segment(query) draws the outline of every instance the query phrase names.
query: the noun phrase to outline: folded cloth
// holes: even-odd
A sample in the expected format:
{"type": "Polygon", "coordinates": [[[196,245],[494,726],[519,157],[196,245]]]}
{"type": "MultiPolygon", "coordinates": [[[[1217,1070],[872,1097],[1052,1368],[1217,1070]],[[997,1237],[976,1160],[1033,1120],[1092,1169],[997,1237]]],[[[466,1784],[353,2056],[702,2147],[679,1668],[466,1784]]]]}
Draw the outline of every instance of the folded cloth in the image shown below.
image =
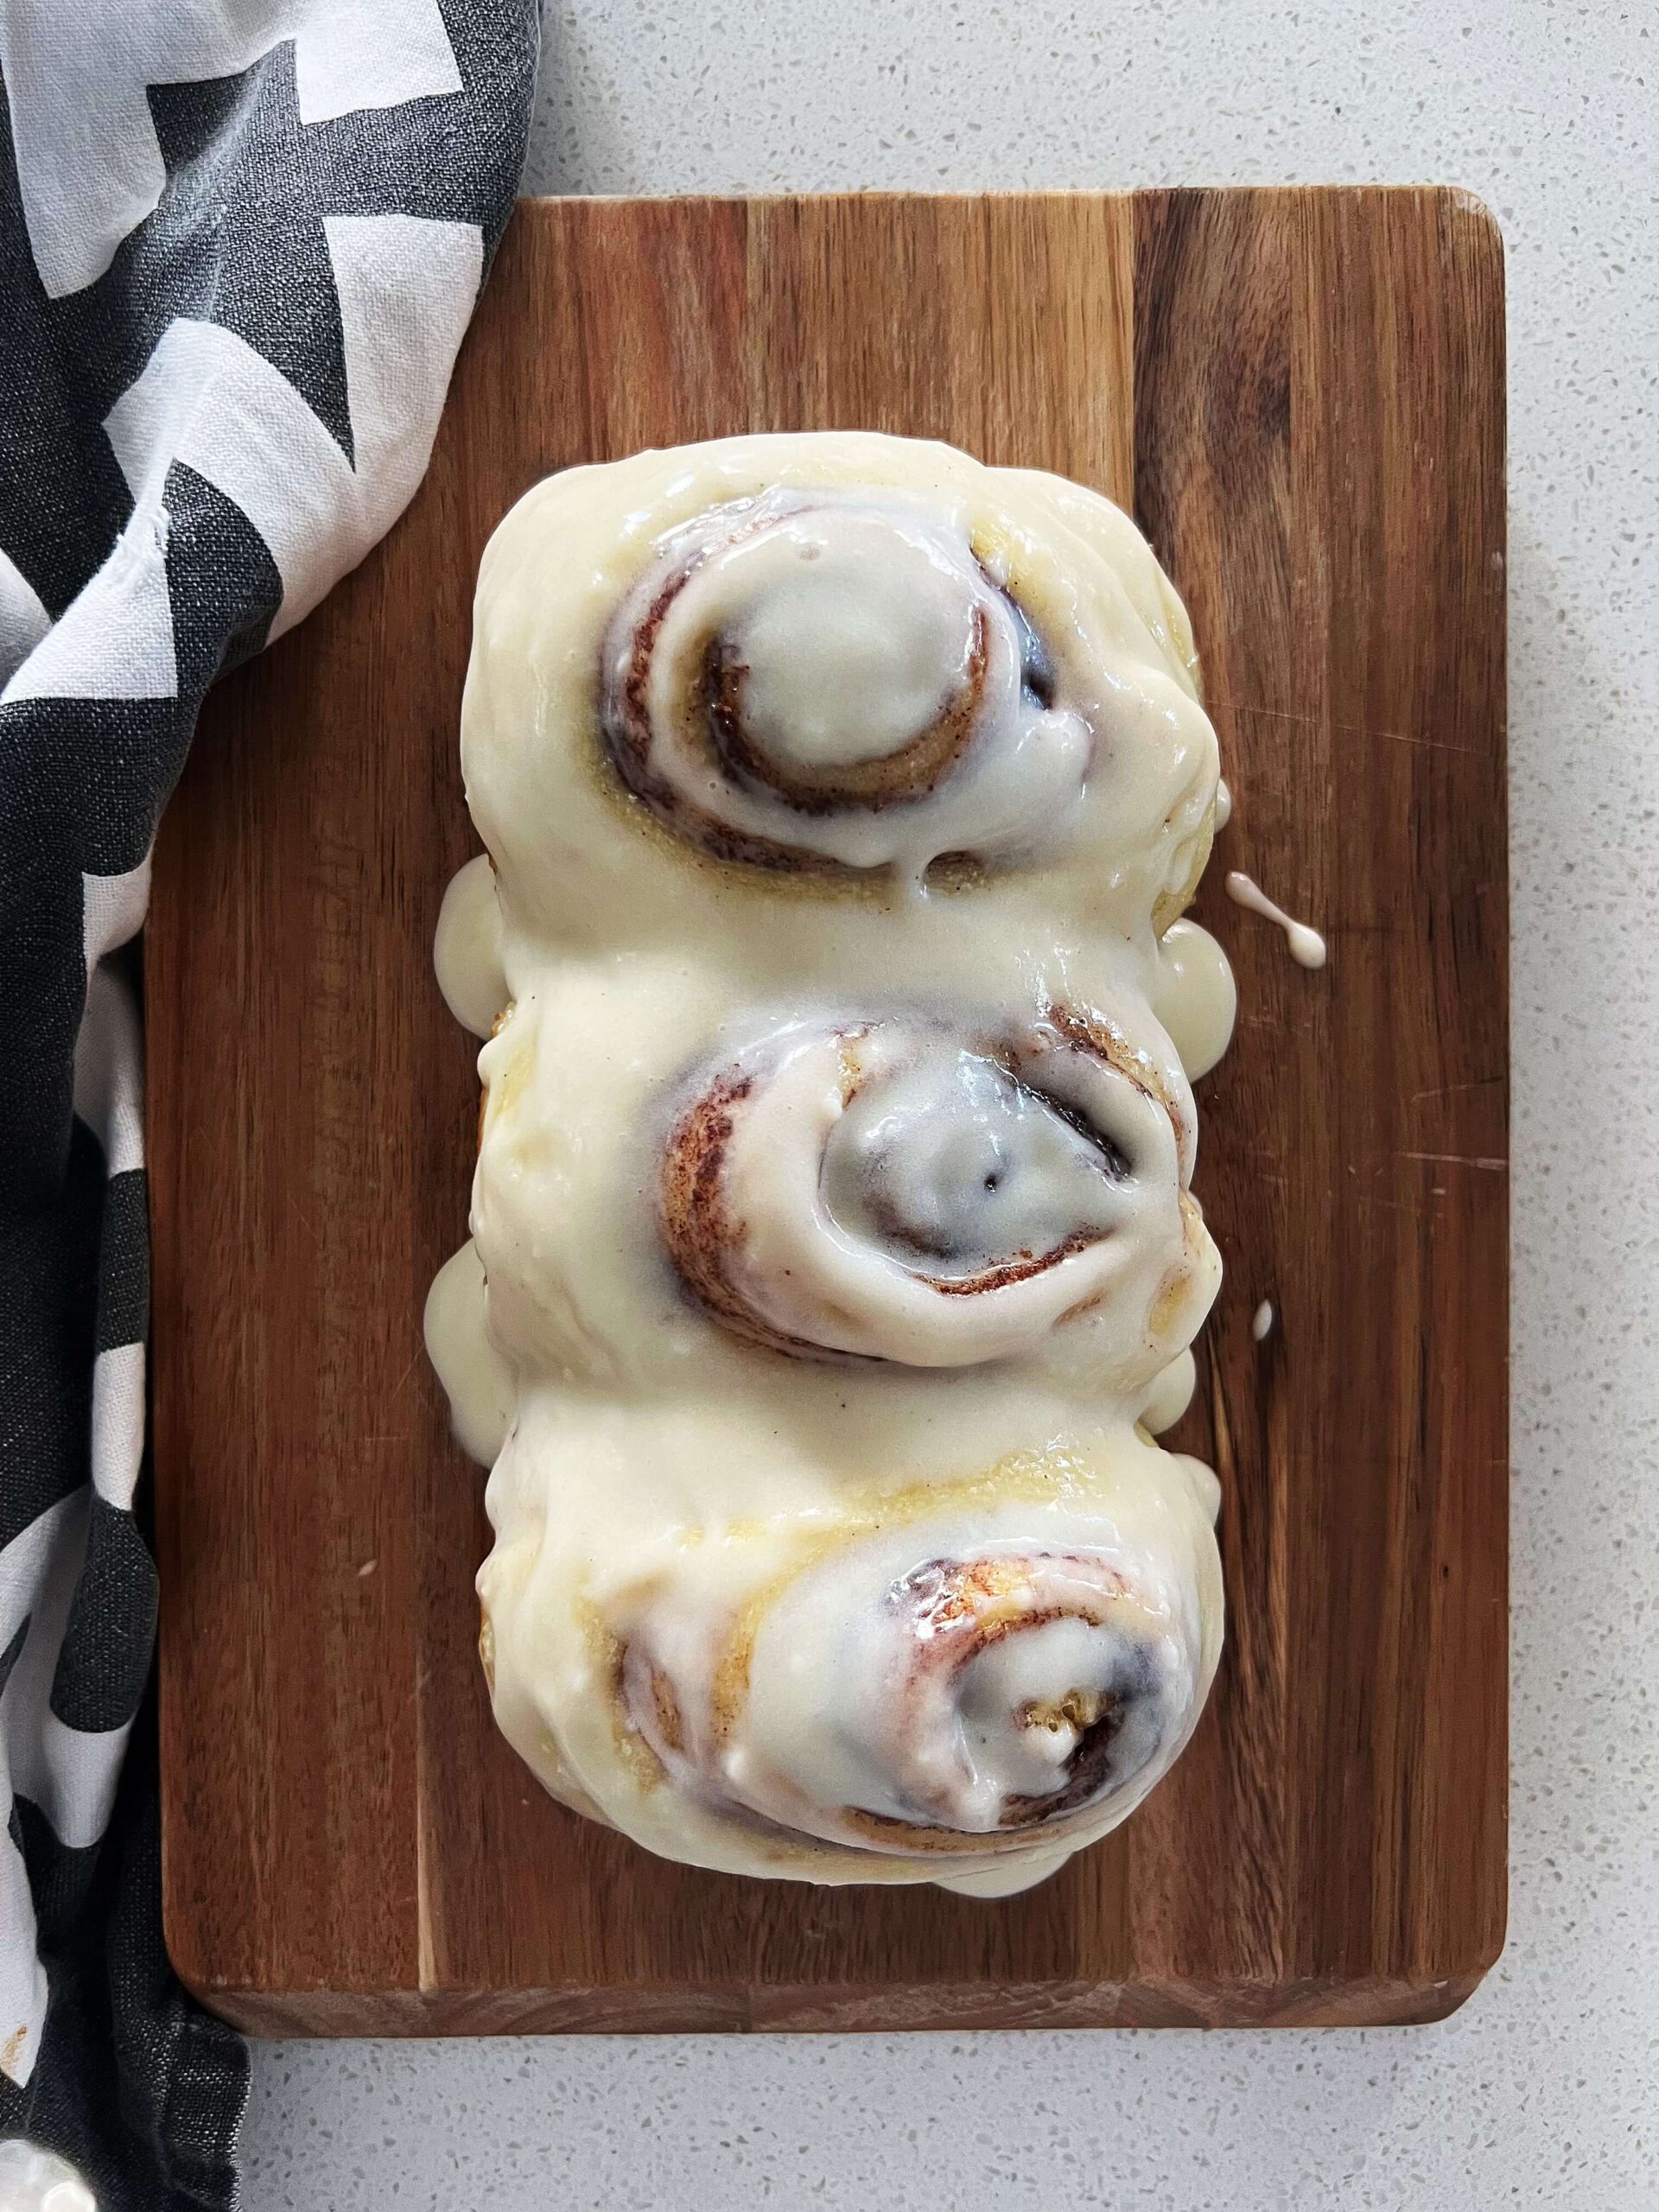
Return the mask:
{"type": "Polygon", "coordinates": [[[517,188],[537,52],[535,0],[55,0],[0,1],[0,2138],[29,2137],[72,2160],[107,2211],[230,2205],[246,2069],[239,2040],[195,2007],[172,1977],[162,1943],[151,1668],[157,1576],[144,1533],[144,1364],[149,1294],[137,952],[154,833],[213,678],[301,618],[393,522],[423,474],[454,357],[517,188]]]}

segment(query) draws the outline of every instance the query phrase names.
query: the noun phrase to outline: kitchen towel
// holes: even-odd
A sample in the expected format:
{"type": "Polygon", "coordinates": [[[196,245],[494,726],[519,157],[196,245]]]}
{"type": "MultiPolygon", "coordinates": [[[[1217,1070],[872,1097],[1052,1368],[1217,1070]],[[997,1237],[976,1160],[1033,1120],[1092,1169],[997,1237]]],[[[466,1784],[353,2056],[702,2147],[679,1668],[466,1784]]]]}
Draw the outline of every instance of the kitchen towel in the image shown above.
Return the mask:
{"type": "Polygon", "coordinates": [[[517,188],[537,51],[534,0],[0,0],[0,2135],[47,2143],[82,2171],[105,2212],[230,2205],[247,2068],[240,2041],[194,2005],[173,1979],[162,1943],[151,1665],[157,1576],[144,1531],[147,1240],[137,950],[154,833],[213,677],[300,620],[395,520],[423,474],[454,357],[517,188]]]}

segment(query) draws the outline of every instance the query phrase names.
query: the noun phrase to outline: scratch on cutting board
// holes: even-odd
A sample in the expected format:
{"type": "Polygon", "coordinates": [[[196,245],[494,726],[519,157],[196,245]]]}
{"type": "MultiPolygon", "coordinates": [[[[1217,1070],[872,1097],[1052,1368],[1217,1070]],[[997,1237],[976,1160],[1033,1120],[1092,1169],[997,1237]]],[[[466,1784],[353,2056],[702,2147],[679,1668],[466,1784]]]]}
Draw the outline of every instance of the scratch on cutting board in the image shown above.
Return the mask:
{"type": "Polygon", "coordinates": [[[1487,1088],[1503,1079],[1497,1076],[1488,1076],[1461,1083],[1437,1085],[1409,1094],[1409,1103],[1419,1103],[1426,1099],[1446,1096],[1470,1090],[1487,1088]]]}
{"type": "Polygon", "coordinates": [[[1507,1172],[1509,1163],[1503,1158],[1450,1154],[1411,1151],[1402,1151],[1395,1156],[1404,1160],[1436,1164],[1461,1165],[1489,1172],[1507,1172]]]}
{"type": "Polygon", "coordinates": [[[1215,709],[1314,727],[1326,727],[1346,734],[1363,736],[1484,759],[1489,757],[1483,748],[1459,745],[1446,740],[1332,720],[1312,714],[1299,714],[1219,700],[1213,702],[1215,709]]]}
{"type": "Polygon", "coordinates": [[[389,1404],[394,1402],[409,1382],[424,1355],[423,1351],[417,1351],[388,1401],[389,1404]]]}
{"type": "Polygon", "coordinates": [[[1412,1203],[1389,1200],[1368,1194],[1358,1200],[1361,1212],[1374,1208],[1403,1212],[1419,1221],[1430,1222],[1435,1217],[1431,1211],[1412,1203]]]}

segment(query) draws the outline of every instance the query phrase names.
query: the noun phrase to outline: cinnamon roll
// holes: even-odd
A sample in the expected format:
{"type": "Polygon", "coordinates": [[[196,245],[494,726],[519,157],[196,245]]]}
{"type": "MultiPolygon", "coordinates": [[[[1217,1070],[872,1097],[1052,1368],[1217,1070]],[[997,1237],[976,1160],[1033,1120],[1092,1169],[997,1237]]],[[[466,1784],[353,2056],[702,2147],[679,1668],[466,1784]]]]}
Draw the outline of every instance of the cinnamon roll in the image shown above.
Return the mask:
{"type": "Polygon", "coordinates": [[[827,1515],[828,1527],[772,1522],[710,1530],[663,1569],[632,1577],[571,1613],[586,1625],[563,1653],[524,1669],[520,1639],[534,1622],[508,1568],[482,1577],[502,1725],[541,1769],[556,1742],[561,1765],[547,1777],[562,1795],[575,1787],[639,1840],[708,1863],[836,1881],[969,1878],[1039,1855],[1045,1864],[1118,1825],[1168,1770],[1196,1726],[1219,1653],[1220,1575],[1199,1471],[1139,1442],[1096,1452],[1078,1484],[1046,1494],[1027,1467],[827,1515]]]}
{"type": "Polygon", "coordinates": [[[531,492],[497,531],[483,563],[462,736],[470,806],[498,866],[537,883],[538,898],[579,931],[613,867],[632,874],[636,923],[672,906],[683,919],[709,908],[709,884],[686,867],[712,859],[734,873],[721,896],[772,899],[766,880],[787,877],[815,898],[897,883],[982,891],[1011,875],[1005,904],[1058,874],[1086,904],[1163,925],[1192,895],[1212,829],[1219,760],[1177,601],[1132,522],[1110,531],[1033,473],[988,469],[944,447],[841,434],[734,440],[563,474],[531,492]],[[639,843],[645,824],[662,833],[648,864],[639,843]]]}
{"type": "Polygon", "coordinates": [[[1095,753],[1096,735],[1060,664],[1009,589],[987,571],[961,523],[901,497],[773,492],[715,509],[672,533],[617,610],[603,647],[601,723],[611,759],[627,786],[670,828],[718,857],[773,868],[895,866],[914,879],[946,854],[995,861],[1039,848],[1077,807],[1095,753]]]}
{"type": "Polygon", "coordinates": [[[714,1804],[743,1808],[786,1832],[889,1853],[974,1852],[1139,1802],[1184,1742],[1197,1710],[1203,1669],[1199,1615],[1182,1591],[1122,1560],[1109,1525],[1082,1528],[1071,1541],[992,1535],[982,1527],[911,1529],[864,1540],[788,1580],[715,1630],[697,1605],[678,1618],[665,1599],[620,1648],[620,1715],[677,1788],[714,1804]]]}
{"type": "Polygon", "coordinates": [[[1193,1334],[1215,1286],[1212,1251],[1188,1189],[1195,1124],[1191,1097],[1106,1019],[1055,1008],[1021,1030],[999,1035],[914,1018],[789,1024],[696,1079],[664,1144],[661,1204],[664,1238],[686,1284],[729,1328],[790,1356],[848,1353],[927,1368],[1001,1360],[1037,1349],[1062,1325],[1092,1333],[1097,1365],[1115,1375],[1155,1372],[1193,1334]]]}
{"type": "Polygon", "coordinates": [[[1219,765],[1181,606],[1133,524],[1090,493],[911,441],[840,435],[739,440],[565,473],[519,502],[484,556],[461,727],[468,803],[486,849],[445,902],[436,960],[451,1007],[478,1035],[482,1099],[467,1245],[427,1304],[428,1344],[467,1446],[490,1465],[482,1649],[499,1725],[551,1794],[663,1854],[734,1872],[828,1882],[937,1882],[988,1897],[1035,1882],[1128,1814],[1176,1758],[1203,1709],[1222,1634],[1214,1477],[1153,1440],[1179,1411],[1220,1265],[1196,1198],[1192,1067],[1220,1051],[1231,1005],[1224,961],[1179,913],[1208,852],[1219,765]]]}

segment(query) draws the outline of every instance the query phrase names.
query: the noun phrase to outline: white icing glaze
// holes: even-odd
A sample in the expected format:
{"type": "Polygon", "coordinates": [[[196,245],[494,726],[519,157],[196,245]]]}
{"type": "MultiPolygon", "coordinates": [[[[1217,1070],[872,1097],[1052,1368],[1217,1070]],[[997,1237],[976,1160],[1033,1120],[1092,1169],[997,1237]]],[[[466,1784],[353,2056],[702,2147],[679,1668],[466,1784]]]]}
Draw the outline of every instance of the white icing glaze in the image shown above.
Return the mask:
{"type": "Polygon", "coordinates": [[[1294,919],[1267,896],[1249,875],[1234,870],[1225,877],[1225,888],[1230,898],[1238,906],[1276,924],[1283,931],[1290,954],[1298,964],[1307,969],[1318,969],[1325,966],[1328,952],[1324,937],[1316,930],[1294,919]]]}
{"type": "Polygon", "coordinates": [[[1185,1349],[1157,1375],[1140,1415],[1141,1425],[1156,1437],[1174,1426],[1187,1411],[1196,1389],[1197,1367],[1192,1350],[1185,1349]]]}
{"type": "Polygon", "coordinates": [[[454,1003],[512,1002],[479,1060],[487,1095],[472,1203],[476,1248],[428,1309],[433,1353],[482,1457],[510,1417],[486,1492],[497,1544],[479,1575],[498,1720],[550,1790],[663,1853],[714,1866],[830,1881],[941,1880],[985,1895],[1025,1885],[1124,1816],[1184,1740],[1212,1675],[1221,1634],[1214,1477],[1135,1428],[1213,1296],[1219,1263],[1189,1195],[1196,1119],[1172,1027],[1199,1060],[1217,1033],[1224,968],[1201,933],[1158,939],[1208,851],[1217,766],[1183,612],[1133,524],[1092,493],[922,444],[839,435],[743,440],[568,473],[529,493],[498,530],[483,561],[462,729],[468,801],[498,868],[501,981],[448,982],[454,1003]],[[972,847],[947,787],[913,799],[904,835],[844,820],[816,850],[911,882],[756,866],[701,851],[668,803],[626,796],[597,728],[601,671],[622,650],[618,612],[709,513],[772,496],[776,526],[747,569],[710,550],[659,620],[645,684],[697,651],[664,634],[680,599],[689,638],[716,627],[742,660],[746,736],[793,768],[881,762],[954,674],[957,615],[982,612],[988,686],[1020,641],[1005,587],[1053,660],[1052,703],[1004,688],[1001,746],[1018,763],[1023,731],[1065,767],[1035,817],[1029,759],[999,787],[1000,751],[970,774],[972,847]],[[709,1181],[741,1210],[715,1291],[664,1244],[664,1161],[678,1116],[730,1068],[753,1076],[709,1181]],[[899,1592],[941,1561],[961,1592],[1000,1576],[1022,1624],[1005,1656],[909,1699],[899,1592]],[[1123,1773],[1042,1826],[1107,1693],[1121,1700],[1123,1773]],[[888,610],[846,550],[866,531],[899,535],[926,569],[925,607],[888,610]],[[1059,1010],[1110,1032],[1122,1059],[1103,1071],[1013,1058],[1059,1010]],[[905,1263],[932,1236],[936,1276],[1031,1248],[1039,1265],[1019,1282],[942,1294],[905,1263]],[[836,701],[809,620],[816,569],[854,678],[836,701]],[[935,854],[970,849],[996,864],[960,883],[924,881],[935,854]],[[1134,1192],[1090,1161],[1103,1135],[1133,1167],[1134,1192]],[[1037,1603],[1072,1556],[1073,1612],[1037,1603]],[[716,1295],[732,1284],[760,1315],[748,1336],[716,1295]],[[868,677],[884,653],[904,664],[890,704],[868,677]],[[1132,1700],[1122,1653],[1157,1646],[1132,1700]],[[846,1032],[872,1063],[843,1084],[846,1032]],[[1006,1826],[995,1807],[1014,1798],[1038,1807],[1006,1826]],[[765,1332],[809,1340],[790,1357],[765,1332]]]}
{"type": "Polygon", "coordinates": [[[607,719],[633,786],[675,826],[689,807],[730,832],[865,870],[890,867],[915,887],[940,855],[961,850],[994,858],[1065,845],[1072,836],[1097,738],[1062,668],[1051,708],[1027,690],[1020,619],[981,565],[960,518],[931,513],[908,500],[850,493],[771,493],[700,518],[673,536],[618,609],[604,645],[607,719]],[[737,771],[712,741],[706,696],[711,653],[731,674],[728,715],[743,753],[737,771]],[[870,795],[839,797],[847,772],[880,763],[893,772],[913,747],[924,757],[880,804],[870,795]],[[632,675],[643,675],[642,699],[631,707],[626,690],[632,675]],[[813,803],[804,809],[790,795],[798,777],[813,803]],[[938,762],[961,723],[961,748],[938,762]]]}
{"type": "Polygon", "coordinates": [[[624,1693],[646,1739],[690,1796],[728,1800],[782,1827],[858,1847],[881,1840],[878,1823],[895,1823],[931,1839],[935,1852],[973,1854],[1067,1788],[1069,1764],[1104,1707],[1116,1724],[1101,1752],[1121,1819],[1169,1765],[1194,1724],[1210,1663],[1198,1580],[1180,1549],[1147,1536],[1122,1471],[1116,1489],[1068,1506],[1031,1500],[934,1511],[845,1542],[785,1578],[751,1631],[709,1606],[707,1588],[683,1574],[628,1623],[624,1693]],[[721,1707],[718,1686],[734,1625],[749,1690],[735,1712],[721,1707]],[[672,1693],[672,1722],[665,1732],[656,1708],[664,1681],[672,1693]]]}
{"type": "MultiPolygon", "coordinates": [[[[902,515],[912,537],[974,555],[975,575],[963,582],[991,610],[990,678],[1010,678],[1002,589],[1012,594],[1052,664],[1057,713],[1037,718],[1044,760],[1064,757],[1066,773],[1052,782],[1028,745],[970,746],[963,768],[913,805],[780,818],[757,784],[719,795],[745,817],[728,826],[799,845],[814,821],[858,864],[912,872],[937,853],[1038,844],[971,900],[976,927],[989,936],[1065,913],[1076,928],[1108,927],[1185,899],[1208,848],[1218,760],[1213,729],[1198,702],[1184,615],[1143,538],[1107,501],[1034,473],[990,471],[942,445],[840,433],[740,439],[568,471],[537,486],[504,519],[483,556],[462,728],[462,758],[473,817],[530,925],[612,954],[693,935],[739,965],[775,973],[781,997],[815,985],[817,968],[881,962],[889,938],[880,886],[836,887],[783,899],[771,871],[711,868],[676,838],[658,866],[631,868],[625,899],[615,880],[619,779],[604,760],[594,715],[594,670],[614,670],[626,641],[618,611],[658,569],[670,543],[715,510],[792,497],[817,513],[902,515]],[[1092,748],[1080,797],[1073,737],[1088,730],[1092,748]],[[757,908],[766,915],[767,945],[757,950],[757,908]],[[507,700],[531,719],[509,731],[507,700]],[[825,900],[838,890],[832,944],[825,900]],[[1033,805],[1033,771],[1046,812],[1033,805]]],[[[927,900],[938,935],[958,931],[969,901],[957,894],[927,900]]],[[[647,660],[647,682],[665,681],[671,661],[660,631],[647,660]]]]}
{"type": "MultiPolygon", "coordinates": [[[[791,1468],[793,1510],[659,1534],[637,1517],[645,1496],[638,1452],[624,1443],[605,1465],[629,1491],[608,1507],[586,1481],[560,1488],[557,1511],[495,1548],[479,1580],[492,1630],[497,1720],[556,1795],[580,1789],[636,1839],[664,1853],[723,1869],[830,1881],[904,1881],[969,1872],[1035,1844],[1027,1881],[1052,1871],[1062,1836],[1041,1826],[953,1828],[978,1777],[1027,1772],[1033,1691],[1086,1692],[1124,1655],[1109,1632],[1099,1659],[1044,1647],[1039,1624],[1003,1630],[1021,1646],[1018,1693],[962,1675],[912,1681],[931,1643],[906,1611],[906,1585],[934,1567],[1008,1562],[1010,1613],[1033,1610],[1026,1589],[1055,1555],[1087,1554],[1084,1584],[1145,1643],[1156,1741],[1109,1796],[1061,1815],[1068,1852],[1117,1825],[1177,1754],[1202,1706],[1220,1649],[1221,1589],[1210,1472],[1116,1428],[1081,1450],[1004,1458],[969,1482],[926,1481],[887,1497],[817,1483],[809,1505],[800,1462],[791,1468]],[[585,1607],[567,1594],[585,1572],[585,1607]]],[[[550,1447],[543,1403],[521,1402],[518,1423],[490,1481],[493,1513],[509,1486],[543,1497],[530,1455],[550,1447]]],[[[971,1622],[963,1631],[970,1663],[990,1642],[971,1622]]]]}
{"type": "Polygon", "coordinates": [[[95,2196],[72,2166],[55,2154],[22,2139],[0,2139],[0,2212],[96,2212],[95,2196]]]}
{"type": "Polygon", "coordinates": [[[1137,1062],[1119,1039],[1119,1065],[1041,1022],[1014,1039],[977,1038],[952,1025],[898,1018],[863,1024],[792,1022],[706,1081],[671,1137],[666,1233],[689,1281],[702,1289],[714,1273],[713,1303],[762,1339],[933,1367],[1053,1355],[1109,1389],[1161,1365],[1196,1329],[1219,1281],[1213,1249],[1185,1192],[1196,1116],[1184,1081],[1137,1062]],[[710,1095],[719,1160],[709,1161],[710,1095]]]}
{"type": "Polygon", "coordinates": [[[1262,1343],[1272,1330],[1274,1321],[1274,1310],[1270,1301],[1264,1300],[1258,1306],[1252,1319],[1250,1333],[1254,1341],[1262,1343]]]}
{"type": "Polygon", "coordinates": [[[1231,819],[1233,806],[1232,793],[1228,781],[1224,778],[1217,782],[1215,806],[1215,827],[1217,832],[1226,827],[1231,819]]]}
{"type": "MultiPolygon", "coordinates": [[[[972,570],[967,548],[906,517],[845,506],[788,513],[773,530],[710,557],[670,618],[684,622],[690,597],[696,619],[728,638],[744,670],[743,696],[747,722],[762,753],[782,761],[819,769],[864,763],[903,751],[969,682],[976,610],[988,600],[972,570]]],[[[997,626],[1012,659],[1005,615],[997,626]]]]}
{"type": "Polygon", "coordinates": [[[450,1402],[453,1426],[458,1442],[480,1464],[491,1464],[501,1449],[511,1425],[517,1389],[513,1370],[489,1336],[486,1324],[486,1283],[477,1245],[468,1241],[442,1266],[429,1288],[423,1317],[424,1338],[429,1359],[450,1402]]]}
{"type": "Polygon", "coordinates": [[[1152,1010],[1173,1039],[1188,1079],[1196,1082],[1220,1061],[1230,1041],[1236,1017],[1236,988],[1230,966],[1219,943],[1197,923],[1184,916],[1170,925],[1159,940],[1159,967],[1151,994],[1152,1010]]]}
{"type": "Polygon", "coordinates": [[[509,996],[501,964],[500,916],[492,867],[487,855],[480,855],[463,867],[448,884],[441,908],[434,946],[435,969],[446,1003],[458,1022],[480,1038],[487,1037],[509,996]]]}
{"type": "MultiPolygon", "coordinates": [[[[907,1271],[958,1283],[993,1268],[1010,1254],[1044,1255],[1054,1251],[1080,1226],[1095,1245],[1121,1226],[1134,1185],[1125,1172],[1108,1165],[1099,1144],[1070,1120],[1058,1117],[1031,1087],[991,1052],[947,1033],[905,1039],[888,1082],[865,1081],[851,1101],[835,1100],[835,1122],[823,1145],[821,1182],[823,1212],[842,1234],[877,1247],[907,1271]]],[[[888,1032],[855,1040],[861,1055],[888,1032]]]]}
{"type": "Polygon", "coordinates": [[[1062,1868],[1077,1847],[1065,1840],[1046,1848],[1033,1845],[1016,1854],[977,1864],[972,1872],[935,1872],[931,1879],[941,1889],[990,1902],[1017,1894],[1038,1885],[1062,1868]]]}

